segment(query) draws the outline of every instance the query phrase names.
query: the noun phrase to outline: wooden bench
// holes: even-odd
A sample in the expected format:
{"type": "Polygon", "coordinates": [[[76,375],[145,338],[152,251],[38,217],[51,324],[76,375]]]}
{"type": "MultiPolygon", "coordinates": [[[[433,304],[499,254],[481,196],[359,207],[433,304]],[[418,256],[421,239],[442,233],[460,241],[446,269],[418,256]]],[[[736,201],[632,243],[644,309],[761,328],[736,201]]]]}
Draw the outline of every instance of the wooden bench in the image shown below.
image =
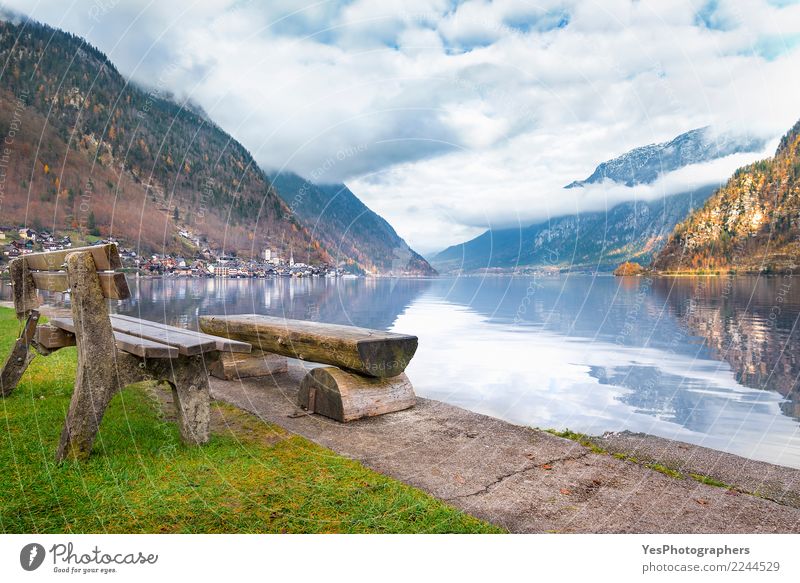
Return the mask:
{"type": "Polygon", "coordinates": [[[280,318],[252,314],[224,316],[200,316],[200,328],[207,333],[247,342],[260,351],[334,366],[315,368],[308,372],[301,382],[298,397],[298,404],[311,413],[316,413],[344,422],[406,409],[414,405],[416,399],[413,388],[404,371],[417,349],[418,339],[414,336],[355,327],[280,318]]]}
{"type": "Polygon", "coordinates": [[[172,389],[181,436],[185,443],[201,444],[209,439],[210,402],[207,369],[217,362],[220,354],[250,352],[250,344],[126,316],[109,316],[106,299],[122,300],[131,296],[124,274],[116,271],[123,267],[115,244],[99,246],[25,255],[12,261],[10,265],[14,304],[18,318],[26,320],[21,333],[0,374],[0,396],[8,396],[16,386],[35,353],[30,348],[45,356],[65,346],[77,346],[78,362],[75,386],[56,456],[59,461],[68,458],[84,458],[89,455],[104,413],[111,399],[124,386],[145,380],[168,382],[172,389]],[[37,290],[70,292],[72,318],[53,318],[47,325],[38,325],[39,319],[37,290]]]}

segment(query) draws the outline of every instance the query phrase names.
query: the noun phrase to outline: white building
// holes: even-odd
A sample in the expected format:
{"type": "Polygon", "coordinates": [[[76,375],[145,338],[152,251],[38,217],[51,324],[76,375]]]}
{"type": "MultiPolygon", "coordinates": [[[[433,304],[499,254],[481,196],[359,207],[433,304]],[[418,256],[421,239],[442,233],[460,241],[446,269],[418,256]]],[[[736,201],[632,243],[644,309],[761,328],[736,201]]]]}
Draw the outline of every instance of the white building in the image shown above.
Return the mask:
{"type": "Polygon", "coordinates": [[[270,249],[264,249],[263,252],[263,258],[266,262],[270,262],[272,258],[272,250],[270,249]]]}

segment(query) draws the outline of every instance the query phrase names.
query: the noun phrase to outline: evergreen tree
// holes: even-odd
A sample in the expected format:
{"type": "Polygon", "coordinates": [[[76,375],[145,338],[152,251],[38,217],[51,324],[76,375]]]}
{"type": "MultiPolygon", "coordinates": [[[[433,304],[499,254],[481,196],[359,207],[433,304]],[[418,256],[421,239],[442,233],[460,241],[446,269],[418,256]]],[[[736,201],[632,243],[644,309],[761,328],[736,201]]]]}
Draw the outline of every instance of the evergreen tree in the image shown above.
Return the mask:
{"type": "Polygon", "coordinates": [[[87,222],[87,227],[90,235],[99,236],[101,231],[97,228],[96,219],[93,211],[90,211],[87,222]]]}

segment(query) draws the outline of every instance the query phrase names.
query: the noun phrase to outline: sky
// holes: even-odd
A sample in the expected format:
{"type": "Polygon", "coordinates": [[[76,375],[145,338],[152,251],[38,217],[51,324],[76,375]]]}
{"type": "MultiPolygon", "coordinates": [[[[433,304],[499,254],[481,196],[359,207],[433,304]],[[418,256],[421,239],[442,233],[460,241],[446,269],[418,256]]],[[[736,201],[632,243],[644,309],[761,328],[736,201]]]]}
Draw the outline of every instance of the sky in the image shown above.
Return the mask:
{"type": "Polygon", "coordinates": [[[800,119],[800,4],[786,0],[637,1],[513,0],[418,0],[286,1],[213,0],[190,2],[147,0],[2,0],[2,5],[81,36],[106,53],[122,73],[137,82],[199,104],[216,123],[244,144],[265,169],[293,171],[317,182],[344,182],[371,208],[386,218],[413,248],[427,255],[495,228],[529,224],[565,214],[602,210],[624,200],[651,199],[722,181],[738,166],[773,153],[777,138],[800,119]],[[760,137],[770,144],[764,152],[735,156],[679,170],[645,187],[606,186],[564,190],[563,185],[589,176],[597,164],[641,145],[669,140],[686,131],[709,125],[718,131],[760,137]]]}

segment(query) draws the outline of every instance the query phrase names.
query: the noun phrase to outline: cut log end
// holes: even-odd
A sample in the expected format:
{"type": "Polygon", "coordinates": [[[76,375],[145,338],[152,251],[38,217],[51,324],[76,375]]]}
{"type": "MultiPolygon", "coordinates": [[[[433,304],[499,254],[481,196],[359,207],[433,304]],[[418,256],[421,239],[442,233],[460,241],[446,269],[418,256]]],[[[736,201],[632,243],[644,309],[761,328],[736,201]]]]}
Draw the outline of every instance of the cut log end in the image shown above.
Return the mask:
{"type": "Polygon", "coordinates": [[[367,340],[358,342],[357,347],[361,368],[368,375],[381,378],[389,378],[397,376],[403,373],[416,351],[418,344],[418,339],[414,336],[408,336],[398,340],[387,341],[383,340],[367,340]]]}
{"type": "Polygon", "coordinates": [[[416,399],[413,387],[405,374],[401,373],[390,378],[380,378],[364,376],[345,371],[335,367],[321,367],[310,370],[301,382],[298,398],[299,405],[321,415],[342,422],[348,422],[363,418],[381,415],[410,408],[415,404],[416,399]]]}

